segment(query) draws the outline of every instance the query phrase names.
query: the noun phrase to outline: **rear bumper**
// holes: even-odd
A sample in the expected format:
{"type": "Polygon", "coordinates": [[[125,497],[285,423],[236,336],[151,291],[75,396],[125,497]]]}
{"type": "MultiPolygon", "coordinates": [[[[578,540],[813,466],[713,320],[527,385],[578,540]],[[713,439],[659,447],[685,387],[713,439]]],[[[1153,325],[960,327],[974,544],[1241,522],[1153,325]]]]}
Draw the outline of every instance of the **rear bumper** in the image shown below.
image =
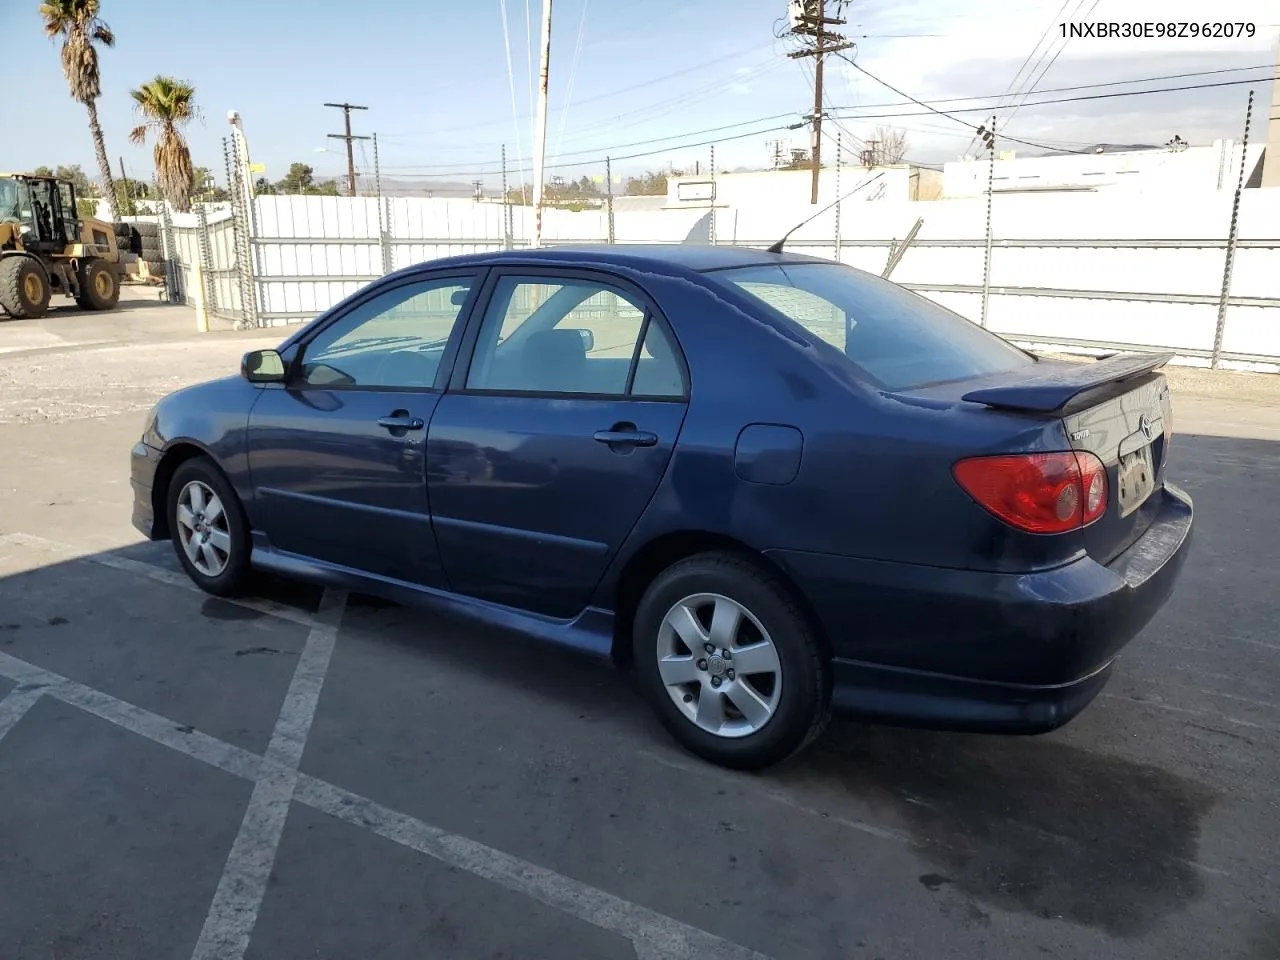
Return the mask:
{"type": "Polygon", "coordinates": [[[132,449],[130,455],[130,478],[133,495],[133,504],[131,522],[136,529],[149,539],[154,539],[156,527],[153,504],[153,490],[155,474],[161,457],[161,451],[139,441],[132,449]]]}
{"type": "Polygon", "coordinates": [[[896,724],[946,730],[1014,734],[1036,734],[1050,731],[1067,723],[1086,707],[1105,686],[1113,669],[1110,661],[1092,674],[1070,683],[1055,685],[1023,685],[998,683],[898,669],[838,659],[834,661],[833,709],[840,714],[896,724]]]}
{"type": "Polygon", "coordinates": [[[1192,500],[1172,485],[1161,489],[1158,516],[1143,536],[1108,566],[1084,557],[1057,569],[1021,575],[983,573],[780,551],[770,553],[806,593],[833,644],[835,678],[834,705],[839,711],[890,721],[946,728],[1036,733],[1065,724],[1105,686],[1112,659],[1151,619],[1168,598],[1187,555],[1193,523],[1192,500]]]}

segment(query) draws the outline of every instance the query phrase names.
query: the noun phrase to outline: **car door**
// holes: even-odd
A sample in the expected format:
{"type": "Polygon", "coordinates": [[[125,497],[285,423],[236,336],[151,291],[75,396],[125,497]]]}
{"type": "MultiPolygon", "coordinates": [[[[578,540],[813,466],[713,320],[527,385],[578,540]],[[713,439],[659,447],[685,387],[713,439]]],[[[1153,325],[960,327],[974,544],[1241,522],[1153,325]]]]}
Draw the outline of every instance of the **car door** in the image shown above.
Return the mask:
{"type": "Polygon", "coordinates": [[[470,303],[477,290],[477,273],[467,272],[406,281],[372,291],[304,341],[285,384],[269,384],[251,411],[248,428],[248,457],[261,525],[273,548],[380,576],[430,586],[445,586],[430,520],[425,473],[426,429],[442,393],[470,303]]]}
{"type": "Polygon", "coordinates": [[[681,427],[687,404],[687,373],[667,324],[640,289],[602,274],[526,269],[492,272],[482,299],[488,305],[471,320],[450,385],[433,416],[428,439],[428,479],[437,544],[451,585],[457,592],[557,617],[571,617],[583,609],[607,565],[651,499],[665,471],[681,427]]]}

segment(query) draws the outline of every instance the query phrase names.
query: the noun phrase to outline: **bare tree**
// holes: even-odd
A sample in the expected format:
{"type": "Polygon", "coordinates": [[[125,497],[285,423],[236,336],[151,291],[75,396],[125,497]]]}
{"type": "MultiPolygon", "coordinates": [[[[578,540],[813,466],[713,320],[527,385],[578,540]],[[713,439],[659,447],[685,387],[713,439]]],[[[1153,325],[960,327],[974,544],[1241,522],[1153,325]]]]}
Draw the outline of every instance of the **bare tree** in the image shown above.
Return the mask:
{"type": "Polygon", "coordinates": [[[908,145],[905,131],[892,127],[882,126],[876,128],[873,138],[867,141],[862,152],[863,165],[869,167],[897,164],[904,161],[908,145]]]}

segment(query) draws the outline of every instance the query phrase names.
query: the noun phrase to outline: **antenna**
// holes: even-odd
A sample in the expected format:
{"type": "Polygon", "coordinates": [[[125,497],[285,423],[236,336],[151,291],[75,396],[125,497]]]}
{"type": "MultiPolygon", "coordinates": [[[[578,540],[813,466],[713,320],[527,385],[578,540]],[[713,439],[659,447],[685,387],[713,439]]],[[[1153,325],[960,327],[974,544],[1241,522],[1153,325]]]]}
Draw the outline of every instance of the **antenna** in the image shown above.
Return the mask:
{"type": "Polygon", "coordinates": [[[871,183],[885,175],[883,171],[860,184],[848,193],[842,196],[794,226],[776,242],[767,248],[767,252],[778,254],[782,253],[786,241],[794,232],[871,183]]]}

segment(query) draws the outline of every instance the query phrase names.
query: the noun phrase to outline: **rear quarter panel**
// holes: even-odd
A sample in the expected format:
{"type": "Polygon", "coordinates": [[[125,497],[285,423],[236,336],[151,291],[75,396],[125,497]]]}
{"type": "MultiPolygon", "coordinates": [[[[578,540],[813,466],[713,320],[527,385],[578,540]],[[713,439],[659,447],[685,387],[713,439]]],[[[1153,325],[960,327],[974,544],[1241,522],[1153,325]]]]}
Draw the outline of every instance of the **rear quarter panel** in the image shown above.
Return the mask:
{"type": "Polygon", "coordinates": [[[1084,553],[1080,536],[1046,538],[1017,533],[977,505],[954,481],[950,466],[964,456],[1007,451],[1063,449],[1065,441],[1061,420],[1003,414],[974,405],[910,400],[882,393],[859,381],[842,353],[829,345],[749,312],[748,305],[714,287],[657,277],[647,285],[668,317],[691,369],[690,407],[665,480],[603,580],[596,600],[604,604],[627,560],[651,540],[674,531],[697,530],[731,537],[758,551],[787,550],[966,569],[1017,571],[1056,566],[1084,553]],[[784,486],[742,480],[734,470],[734,446],[743,427],[755,423],[794,426],[804,435],[800,469],[794,480],[784,486]]]}

